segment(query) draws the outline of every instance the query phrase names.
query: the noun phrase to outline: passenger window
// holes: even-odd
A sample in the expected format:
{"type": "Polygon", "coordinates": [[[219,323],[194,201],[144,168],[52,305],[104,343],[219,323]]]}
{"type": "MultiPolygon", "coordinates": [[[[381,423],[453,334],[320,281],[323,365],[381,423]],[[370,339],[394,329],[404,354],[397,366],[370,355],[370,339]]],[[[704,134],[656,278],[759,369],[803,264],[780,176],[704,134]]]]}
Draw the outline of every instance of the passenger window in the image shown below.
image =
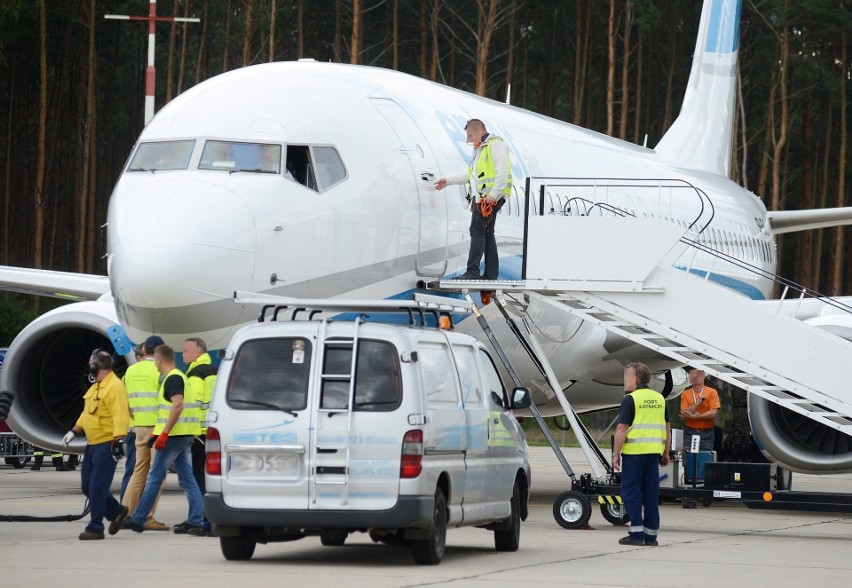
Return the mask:
{"type": "Polygon", "coordinates": [[[140,144],[134,154],[127,171],[131,172],[167,170],[186,170],[193,151],[195,140],[182,140],[144,143],[140,144]]]}
{"type": "Polygon", "coordinates": [[[422,348],[418,350],[418,364],[428,404],[433,404],[437,403],[458,406],[459,402],[456,373],[452,365],[452,360],[447,345],[424,343],[422,348]]]}
{"type": "Polygon", "coordinates": [[[484,350],[480,350],[480,357],[483,367],[484,374],[489,391],[492,400],[492,404],[497,404],[502,407],[502,399],[506,398],[504,388],[498,372],[491,358],[484,350]],[[495,397],[501,400],[499,404],[495,402],[495,397]]]}
{"type": "Polygon", "coordinates": [[[475,353],[473,348],[468,346],[454,346],[454,355],[461,382],[462,398],[465,405],[481,405],[482,399],[482,385],[476,363],[475,353]]]}
{"type": "Polygon", "coordinates": [[[271,409],[290,410],[301,410],[306,408],[312,351],[311,342],[303,337],[250,340],[240,347],[236,355],[226,394],[226,399],[230,407],[247,410],[267,410],[271,409]]]}
{"type": "Polygon", "coordinates": [[[213,140],[208,140],[205,144],[199,164],[199,169],[206,170],[224,170],[234,172],[246,172],[278,174],[280,170],[282,145],[252,143],[232,142],[213,140]]]}

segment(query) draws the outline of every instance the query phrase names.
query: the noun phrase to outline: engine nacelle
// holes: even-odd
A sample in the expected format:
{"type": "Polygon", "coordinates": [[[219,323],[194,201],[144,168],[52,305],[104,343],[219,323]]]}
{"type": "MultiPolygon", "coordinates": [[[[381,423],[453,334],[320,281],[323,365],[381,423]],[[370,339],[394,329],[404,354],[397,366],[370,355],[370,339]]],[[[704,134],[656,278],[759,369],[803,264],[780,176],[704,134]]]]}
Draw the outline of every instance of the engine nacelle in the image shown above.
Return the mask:
{"type": "Polygon", "coordinates": [[[0,390],[9,390],[16,396],[8,420],[9,426],[20,436],[37,447],[55,451],[82,453],[87,442],[80,436],[68,448],[62,442],[63,435],[73,426],[83,409],[83,395],[90,385],[87,376],[88,360],[93,349],[115,350],[116,369],[120,374],[127,363],[135,362],[132,346],[117,321],[112,301],[96,301],[75,303],[57,308],[37,318],[20,332],[7,351],[0,373],[0,390]]]}
{"type": "MultiPolygon", "coordinates": [[[[852,437],[754,395],[749,395],[749,417],[755,438],[763,454],[769,459],[793,471],[811,474],[831,474],[852,472],[852,437]]],[[[826,314],[805,320],[807,324],[823,329],[848,341],[852,341],[852,316],[845,314],[826,314]]]]}

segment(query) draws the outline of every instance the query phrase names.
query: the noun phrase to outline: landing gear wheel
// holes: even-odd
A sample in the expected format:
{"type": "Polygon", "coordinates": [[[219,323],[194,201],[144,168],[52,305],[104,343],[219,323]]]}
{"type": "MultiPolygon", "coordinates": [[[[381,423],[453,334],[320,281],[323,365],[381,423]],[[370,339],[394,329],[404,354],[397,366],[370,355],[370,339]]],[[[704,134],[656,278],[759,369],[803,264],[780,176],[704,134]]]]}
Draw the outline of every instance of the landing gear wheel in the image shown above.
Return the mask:
{"type": "Polygon", "coordinates": [[[513,552],[518,550],[519,544],[521,521],[520,514],[520,493],[517,480],[513,488],[513,494],[511,500],[511,513],[509,519],[509,527],[504,530],[494,530],[495,547],[497,551],[508,552],[513,552]]]}
{"type": "Polygon", "coordinates": [[[342,546],[344,545],[348,535],[348,534],[344,532],[342,533],[324,533],[320,535],[321,544],[324,546],[342,546]]]}
{"type": "Polygon", "coordinates": [[[446,499],[442,490],[438,487],[435,496],[432,528],[428,540],[411,540],[411,548],[414,561],[419,565],[437,565],[442,559],[445,549],[447,526],[447,516],[446,499]]]}
{"type": "Polygon", "coordinates": [[[629,519],[626,507],[624,504],[617,504],[603,503],[599,505],[600,507],[600,512],[606,521],[613,525],[622,526],[629,523],[629,519]]]}
{"type": "Polygon", "coordinates": [[[256,547],[256,541],[252,540],[246,535],[245,531],[241,531],[240,536],[225,536],[219,537],[221,551],[226,560],[246,560],[251,559],[256,547]]]}
{"type": "Polygon", "coordinates": [[[553,515],[559,525],[566,529],[572,530],[581,528],[587,525],[591,515],[591,504],[589,498],[585,494],[575,491],[568,491],[558,496],[553,505],[553,515]]]}

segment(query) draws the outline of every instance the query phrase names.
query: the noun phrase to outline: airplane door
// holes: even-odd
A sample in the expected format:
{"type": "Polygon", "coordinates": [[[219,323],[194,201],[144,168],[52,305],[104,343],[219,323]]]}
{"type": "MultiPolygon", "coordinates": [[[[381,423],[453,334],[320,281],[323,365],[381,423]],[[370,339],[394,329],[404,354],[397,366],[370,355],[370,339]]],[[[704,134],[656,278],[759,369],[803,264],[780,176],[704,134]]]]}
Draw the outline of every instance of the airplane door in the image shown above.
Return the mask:
{"type": "Polygon", "coordinates": [[[372,103],[387,122],[400,141],[399,153],[407,158],[410,164],[419,204],[419,230],[418,253],[415,264],[416,273],[421,276],[436,277],[445,273],[447,263],[446,258],[448,231],[446,201],[443,191],[436,191],[433,184],[438,178],[436,160],[427,140],[416,123],[400,105],[391,99],[383,98],[370,98],[372,103]]]}

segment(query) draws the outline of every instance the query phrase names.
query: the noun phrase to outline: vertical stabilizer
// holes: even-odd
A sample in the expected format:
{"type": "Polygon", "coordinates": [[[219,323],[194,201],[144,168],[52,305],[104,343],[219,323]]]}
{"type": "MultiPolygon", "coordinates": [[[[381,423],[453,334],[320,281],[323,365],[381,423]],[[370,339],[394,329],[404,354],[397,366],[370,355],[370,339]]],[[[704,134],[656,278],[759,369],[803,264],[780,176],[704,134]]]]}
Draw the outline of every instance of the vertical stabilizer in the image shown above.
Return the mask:
{"type": "Polygon", "coordinates": [[[655,148],[657,154],[680,165],[701,169],[728,176],[730,172],[736,84],[736,68],[738,53],[741,0],[705,0],[703,7],[691,72],[680,114],[655,148]]]}

